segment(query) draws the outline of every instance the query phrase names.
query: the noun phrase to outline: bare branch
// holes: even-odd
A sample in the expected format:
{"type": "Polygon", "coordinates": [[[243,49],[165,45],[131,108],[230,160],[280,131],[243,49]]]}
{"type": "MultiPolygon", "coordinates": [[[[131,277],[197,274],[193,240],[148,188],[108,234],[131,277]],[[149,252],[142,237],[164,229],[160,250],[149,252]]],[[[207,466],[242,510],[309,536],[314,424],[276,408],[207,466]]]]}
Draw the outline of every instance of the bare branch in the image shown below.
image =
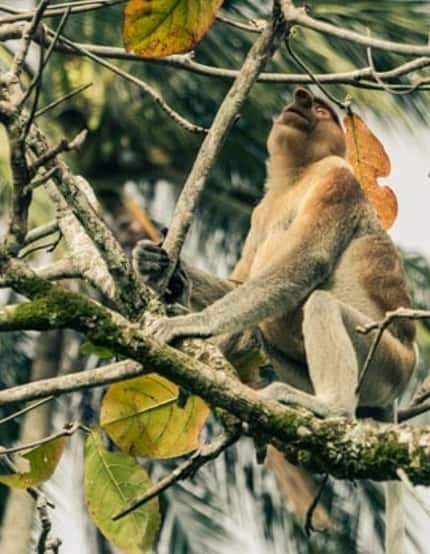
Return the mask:
{"type": "Polygon", "coordinates": [[[366,334],[373,330],[377,330],[377,332],[372,343],[362,369],[356,391],[357,395],[360,390],[370,365],[383,334],[384,330],[396,319],[413,319],[417,320],[430,318],[430,311],[424,310],[418,310],[399,308],[396,311],[387,312],[383,320],[379,322],[373,322],[362,327],[358,327],[357,331],[361,333],[366,334]]]}
{"type": "MultiPolygon", "coordinates": [[[[167,115],[183,128],[193,133],[207,133],[206,129],[190,122],[169,106],[160,93],[142,80],[110,63],[96,55],[83,46],[77,44],[61,35],[61,42],[74,49],[121,77],[131,82],[139,87],[142,91],[151,96],[154,100],[167,115]]],[[[51,30],[47,31],[52,34],[51,30]]]]}
{"type": "Polygon", "coordinates": [[[146,372],[141,364],[130,360],[120,361],[99,368],[83,371],[17,386],[0,392],[0,406],[49,397],[55,397],[84,389],[92,388],[109,384],[144,375],[146,372]]]}
{"type": "Polygon", "coordinates": [[[232,27],[251,32],[256,33],[262,32],[264,28],[265,24],[265,20],[251,20],[247,23],[238,20],[231,17],[225,16],[224,14],[218,13],[216,16],[217,21],[223,23],[232,27]]]}
{"type": "Polygon", "coordinates": [[[224,141],[250,90],[271,54],[278,29],[276,21],[270,21],[257,39],[247,56],[236,80],[223,101],[215,117],[208,134],[202,144],[175,208],[175,213],[163,246],[170,256],[170,265],[166,273],[161,289],[167,286],[178,259],[180,251],[192,221],[198,200],[205,185],[207,177],[214,163],[224,141]]]}
{"type": "Polygon", "coordinates": [[[39,440],[9,448],[0,447],[0,456],[13,454],[21,451],[33,449],[59,438],[71,436],[82,427],[79,423],[75,423],[71,424],[68,424],[61,430],[39,440]]]}
{"type": "Polygon", "coordinates": [[[63,103],[91,87],[93,83],[88,83],[78,87],[54,101],[35,112],[35,117],[37,118],[61,104],[63,103]]]}
{"type": "Polygon", "coordinates": [[[40,277],[49,281],[65,279],[81,278],[82,280],[83,276],[82,274],[75,266],[73,257],[66,257],[50,265],[36,269],[36,274],[40,277]]]}
{"type": "Polygon", "coordinates": [[[45,398],[18,411],[13,413],[8,416],[1,419],[0,420],[0,425],[24,415],[29,412],[34,410],[43,405],[49,402],[54,399],[54,396],[50,396],[46,398],[45,398]]]}
{"type": "MultiPolygon", "coordinates": [[[[107,58],[121,60],[128,60],[145,64],[163,65],[212,78],[227,80],[234,80],[239,74],[239,70],[214,67],[199,63],[190,59],[190,55],[175,55],[164,58],[146,59],[125,51],[123,48],[98,45],[74,43],[77,46],[82,47],[101,58],[107,58]]],[[[360,69],[344,72],[321,74],[314,74],[320,83],[329,84],[345,84],[360,88],[376,90],[383,90],[383,87],[374,81],[371,68],[365,67],[360,69]]],[[[261,73],[256,81],[261,82],[279,84],[312,84],[313,80],[306,74],[276,73],[261,73]]],[[[430,65],[430,57],[421,57],[414,60],[401,64],[396,68],[383,72],[379,72],[380,78],[384,80],[402,76],[430,65]]],[[[20,37],[22,33],[22,27],[18,25],[5,25],[0,28],[0,40],[3,41],[20,37]]],[[[55,50],[70,55],[84,56],[83,53],[64,44],[57,44],[55,50]]],[[[403,84],[391,85],[392,90],[409,90],[411,85],[403,84]]],[[[36,34],[34,38],[39,44],[43,41],[42,37],[36,34]]],[[[424,83],[420,86],[420,90],[428,90],[424,83]]]]}
{"type": "Polygon", "coordinates": [[[42,18],[43,14],[47,7],[50,0],[41,0],[30,21],[29,24],[25,25],[21,43],[16,52],[11,67],[11,74],[14,78],[18,78],[21,74],[28,51],[34,34],[42,18]]]}
{"type": "Polygon", "coordinates": [[[24,245],[27,245],[38,240],[46,237],[58,231],[59,227],[57,221],[51,221],[51,222],[40,226],[33,229],[29,231],[24,240],[24,245]]]}
{"type": "MultiPolygon", "coordinates": [[[[48,7],[42,17],[44,18],[62,15],[70,7],[73,14],[94,11],[98,9],[112,6],[118,4],[124,3],[128,0],[80,0],[82,1],[67,2],[48,7]]],[[[1,11],[12,14],[11,16],[0,18],[0,25],[31,20],[34,15],[34,10],[28,11],[23,11],[9,6],[1,5],[0,10],[1,11]]]]}
{"type": "Polygon", "coordinates": [[[286,22],[291,25],[297,24],[323,34],[334,36],[347,41],[376,49],[388,51],[395,53],[414,56],[430,56],[430,45],[426,45],[400,44],[402,43],[375,38],[342,28],[342,27],[330,24],[313,18],[307,14],[305,8],[296,8],[291,0],[281,0],[281,5],[286,22]]]}
{"type": "Polygon", "coordinates": [[[49,161],[53,160],[57,156],[62,153],[80,149],[86,138],[88,133],[89,132],[85,129],[78,134],[74,139],[70,141],[66,139],[61,140],[58,144],[52,147],[42,154],[39,158],[35,160],[29,168],[30,175],[34,176],[39,168],[45,166],[49,161]]]}
{"type": "Polygon", "coordinates": [[[142,496],[132,500],[126,507],[112,517],[112,521],[117,521],[151,500],[169,488],[178,481],[185,479],[193,475],[205,464],[215,459],[224,451],[233,444],[240,438],[240,433],[234,434],[222,434],[217,437],[210,443],[201,447],[191,456],[170,473],[157,482],[155,485],[145,492],[142,496]]]}

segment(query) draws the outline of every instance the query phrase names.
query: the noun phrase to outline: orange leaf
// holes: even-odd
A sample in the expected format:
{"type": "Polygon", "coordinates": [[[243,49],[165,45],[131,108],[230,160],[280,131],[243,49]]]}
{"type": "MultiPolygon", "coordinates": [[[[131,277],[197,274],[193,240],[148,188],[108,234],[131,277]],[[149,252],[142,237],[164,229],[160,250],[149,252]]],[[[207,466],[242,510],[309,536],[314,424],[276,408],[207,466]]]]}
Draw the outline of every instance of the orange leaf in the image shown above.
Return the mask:
{"type": "Polygon", "coordinates": [[[152,58],[171,55],[191,50],[202,40],[214,22],[216,13],[224,0],[129,0],[125,8],[124,15],[123,38],[126,49],[146,58],[152,58]]]}
{"type": "Polygon", "coordinates": [[[395,220],[398,212],[398,205],[396,196],[392,189],[387,186],[379,186],[377,181],[378,177],[385,177],[389,175],[391,170],[390,160],[382,144],[367,126],[361,117],[352,113],[344,118],[348,156],[348,161],[352,165],[355,174],[369,201],[374,208],[381,223],[385,229],[391,227],[395,220]]]}

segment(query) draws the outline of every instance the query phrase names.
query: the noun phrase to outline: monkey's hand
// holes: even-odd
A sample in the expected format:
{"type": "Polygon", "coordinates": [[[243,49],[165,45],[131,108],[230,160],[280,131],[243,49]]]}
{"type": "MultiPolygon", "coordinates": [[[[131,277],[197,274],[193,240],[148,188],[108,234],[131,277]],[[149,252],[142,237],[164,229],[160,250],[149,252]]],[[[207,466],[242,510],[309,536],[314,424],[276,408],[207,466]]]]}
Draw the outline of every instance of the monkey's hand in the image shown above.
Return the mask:
{"type": "Polygon", "coordinates": [[[210,329],[206,328],[199,313],[169,318],[162,318],[150,323],[147,327],[146,330],[153,338],[160,342],[166,343],[170,343],[176,339],[183,337],[207,337],[211,335],[210,329]]]}
{"type": "MultiPolygon", "coordinates": [[[[132,252],[132,262],[135,270],[144,280],[147,284],[156,290],[169,264],[169,257],[166,251],[160,246],[149,240],[142,240],[137,243],[132,252]]],[[[178,302],[188,306],[189,301],[191,285],[187,276],[179,261],[170,280],[166,301],[169,303],[178,302]]]]}

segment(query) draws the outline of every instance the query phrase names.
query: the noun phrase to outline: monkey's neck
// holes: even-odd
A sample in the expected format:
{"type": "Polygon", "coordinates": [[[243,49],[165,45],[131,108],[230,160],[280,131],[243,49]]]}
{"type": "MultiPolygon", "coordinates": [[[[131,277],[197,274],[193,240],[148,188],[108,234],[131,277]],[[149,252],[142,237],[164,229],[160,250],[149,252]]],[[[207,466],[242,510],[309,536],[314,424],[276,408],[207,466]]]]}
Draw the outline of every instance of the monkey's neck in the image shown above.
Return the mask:
{"type": "Polygon", "coordinates": [[[305,172],[309,167],[309,165],[298,165],[291,162],[284,156],[273,156],[272,154],[267,163],[267,179],[266,188],[274,191],[278,189],[283,190],[287,187],[291,187],[300,180],[305,172]]]}

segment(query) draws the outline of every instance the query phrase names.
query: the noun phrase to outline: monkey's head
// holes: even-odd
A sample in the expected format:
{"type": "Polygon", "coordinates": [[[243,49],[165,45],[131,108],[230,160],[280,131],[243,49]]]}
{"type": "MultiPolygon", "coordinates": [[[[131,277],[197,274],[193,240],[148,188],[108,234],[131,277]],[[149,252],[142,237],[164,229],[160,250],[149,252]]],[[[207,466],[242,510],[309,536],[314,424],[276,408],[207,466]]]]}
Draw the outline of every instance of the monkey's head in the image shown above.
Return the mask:
{"type": "Polygon", "coordinates": [[[299,166],[311,163],[330,155],[345,157],[346,149],[345,136],[339,119],[333,108],[322,99],[314,96],[304,88],[299,88],[295,91],[293,100],[274,121],[268,140],[268,149],[270,156],[284,156],[289,159],[290,164],[299,166]]]}

